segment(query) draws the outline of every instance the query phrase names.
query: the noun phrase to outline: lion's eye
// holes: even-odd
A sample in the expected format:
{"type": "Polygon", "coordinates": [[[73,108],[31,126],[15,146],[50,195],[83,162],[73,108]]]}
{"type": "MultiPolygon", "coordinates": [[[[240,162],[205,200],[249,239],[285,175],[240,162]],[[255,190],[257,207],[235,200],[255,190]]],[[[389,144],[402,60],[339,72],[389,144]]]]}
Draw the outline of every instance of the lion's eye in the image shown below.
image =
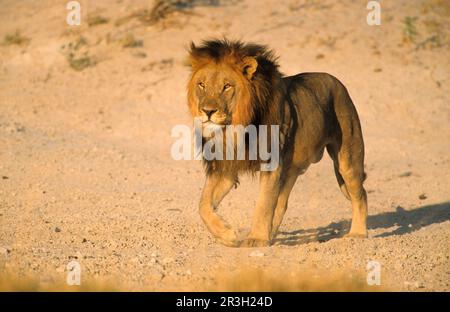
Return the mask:
{"type": "Polygon", "coordinates": [[[205,90],[205,84],[203,82],[199,82],[198,84],[199,88],[203,90],[204,88],[205,90]]]}
{"type": "Polygon", "coordinates": [[[228,83],[224,85],[223,90],[226,91],[231,89],[232,87],[232,85],[228,83]]]}

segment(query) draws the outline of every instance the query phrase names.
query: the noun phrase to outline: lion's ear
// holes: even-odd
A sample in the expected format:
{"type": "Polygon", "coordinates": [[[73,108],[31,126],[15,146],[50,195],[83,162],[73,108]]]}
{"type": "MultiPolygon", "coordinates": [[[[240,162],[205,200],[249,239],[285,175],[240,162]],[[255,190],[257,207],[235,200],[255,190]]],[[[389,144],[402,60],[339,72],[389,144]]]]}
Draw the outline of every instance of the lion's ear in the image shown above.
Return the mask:
{"type": "Polygon", "coordinates": [[[197,67],[198,63],[198,59],[195,56],[197,48],[194,43],[195,42],[191,42],[190,45],[190,47],[188,51],[188,56],[185,60],[184,64],[187,66],[189,66],[193,69],[197,67]]]}
{"type": "Polygon", "coordinates": [[[243,62],[243,72],[246,77],[251,80],[253,76],[253,75],[256,71],[258,66],[258,64],[257,60],[253,57],[244,57],[243,62]]]}

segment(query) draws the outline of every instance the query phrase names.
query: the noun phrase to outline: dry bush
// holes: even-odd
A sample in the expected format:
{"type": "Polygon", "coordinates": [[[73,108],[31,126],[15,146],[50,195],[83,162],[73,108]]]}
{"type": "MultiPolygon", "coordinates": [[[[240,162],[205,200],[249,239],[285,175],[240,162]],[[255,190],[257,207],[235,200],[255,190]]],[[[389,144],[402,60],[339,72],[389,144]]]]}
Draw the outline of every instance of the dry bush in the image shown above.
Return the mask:
{"type": "Polygon", "coordinates": [[[19,292],[23,291],[32,292],[36,292],[40,291],[47,292],[59,291],[72,292],[82,291],[84,292],[88,291],[92,292],[105,291],[118,291],[114,283],[108,280],[100,281],[93,279],[88,279],[87,281],[83,281],[79,286],[76,285],[70,286],[63,282],[43,281],[31,275],[25,275],[21,276],[11,273],[2,272],[0,275],[0,292],[19,292]]]}
{"type": "MultiPolygon", "coordinates": [[[[224,270],[214,276],[214,282],[213,286],[197,285],[193,283],[183,286],[182,289],[190,291],[257,292],[349,292],[363,292],[386,291],[386,288],[379,286],[369,286],[366,282],[365,274],[347,273],[350,271],[332,272],[326,272],[322,271],[318,273],[314,270],[304,272],[288,270],[277,270],[249,268],[242,268],[232,273],[224,270]]],[[[70,286],[65,283],[62,277],[57,283],[52,280],[48,281],[44,281],[30,275],[25,275],[9,274],[4,272],[0,274],[0,291],[104,291],[124,291],[128,290],[126,286],[118,287],[119,284],[111,280],[100,280],[89,278],[83,280],[80,286],[70,286]]],[[[173,292],[178,289],[172,289],[173,292]]]]}
{"type": "Polygon", "coordinates": [[[238,270],[235,274],[225,273],[220,273],[216,279],[216,286],[212,289],[213,291],[250,292],[258,292],[262,291],[271,292],[305,292],[320,291],[342,292],[351,291],[355,292],[380,291],[385,290],[380,286],[369,286],[366,281],[365,274],[352,274],[344,271],[331,273],[310,271],[303,272],[288,270],[281,271],[271,270],[266,270],[251,268],[238,270]]]}
{"type": "Polygon", "coordinates": [[[126,23],[135,18],[145,25],[153,25],[165,19],[169,15],[175,12],[187,13],[189,9],[200,6],[217,6],[220,4],[220,0],[156,0],[151,8],[137,11],[128,16],[121,18],[116,21],[115,25],[120,26],[126,23]]]}
{"type": "Polygon", "coordinates": [[[78,36],[74,41],[68,43],[67,45],[63,45],[61,49],[63,54],[64,54],[69,65],[73,69],[77,71],[81,71],[89,67],[96,66],[97,62],[94,58],[89,55],[88,42],[86,38],[82,36],[78,36]]]}

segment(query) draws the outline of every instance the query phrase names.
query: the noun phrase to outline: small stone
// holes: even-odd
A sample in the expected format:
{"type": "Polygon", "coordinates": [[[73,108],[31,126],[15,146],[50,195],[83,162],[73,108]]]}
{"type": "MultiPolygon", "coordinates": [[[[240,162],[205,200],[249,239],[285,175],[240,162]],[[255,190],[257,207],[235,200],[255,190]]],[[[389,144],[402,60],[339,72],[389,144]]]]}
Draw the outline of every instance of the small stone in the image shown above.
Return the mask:
{"type": "Polygon", "coordinates": [[[25,131],[25,127],[21,125],[17,124],[16,125],[16,131],[19,132],[24,132],[25,131]]]}
{"type": "Polygon", "coordinates": [[[252,252],[248,255],[251,257],[263,257],[265,254],[262,252],[257,250],[252,252]]]}
{"type": "Polygon", "coordinates": [[[82,243],[86,243],[87,241],[87,239],[85,238],[83,238],[82,243]]]}
{"type": "Polygon", "coordinates": [[[61,232],[61,229],[59,227],[55,227],[54,231],[57,233],[61,232]]]}
{"type": "Polygon", "coordinates": [[[422,200],[428,199],[427,198],[427,197],[425,193],[424,193],[420,195],[419,194],[419,199],[422,200]]]}
{"type": "Polygon", "coordinates": [[[10,251],[8,248],[4,247],[0,247],[0,255],[4,255],[6,256],[10,251]]]}
{"type": "MultiPolygon", "coordinates": [[[[152,273],[150,278],[154,280],[158,281],[162,280],[165,276],[165,274],[163,272],[156,270],[153,272],[152,273]]],[[[173,274],[168,273],[171,275],[173,274]]],[[[172,271],[171,273],[173,273],[172,271]]]]}
{"type": "Polygon", "coordinates": [[[405,172],[399,175],[399,177],[408,177],[412,175],[412,172],[410,171],[406,171],[408,172],[405,172]]]}

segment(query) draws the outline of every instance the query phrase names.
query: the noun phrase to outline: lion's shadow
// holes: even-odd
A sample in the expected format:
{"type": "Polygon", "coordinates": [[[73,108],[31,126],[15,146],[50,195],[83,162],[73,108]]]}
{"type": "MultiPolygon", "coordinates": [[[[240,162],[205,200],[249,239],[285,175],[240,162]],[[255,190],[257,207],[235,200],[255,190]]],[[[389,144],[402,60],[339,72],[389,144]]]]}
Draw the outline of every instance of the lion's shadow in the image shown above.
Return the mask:
{"type": "MultiPolygon", "coordinates": [[[[408,211],[398,206],[395,212],[387,212],[368,217],[368,229],[389,229],[395,226],[395,229],[377,235],[374,237],[386,237],[394,235],[401,235],[413,232],[432,224],[441,223],[450,220],[450,202],[424,206],[408,211]]],[[[312,242],[324,242],[332,239],[341,237],[348,232],[350,225],[350,220],[344,220],[339,222],[333,222],[326,226],[313,229],[298,230],[289,232],[280,232],[273,242],[277,245],[300,245],[312,242]]]]}

